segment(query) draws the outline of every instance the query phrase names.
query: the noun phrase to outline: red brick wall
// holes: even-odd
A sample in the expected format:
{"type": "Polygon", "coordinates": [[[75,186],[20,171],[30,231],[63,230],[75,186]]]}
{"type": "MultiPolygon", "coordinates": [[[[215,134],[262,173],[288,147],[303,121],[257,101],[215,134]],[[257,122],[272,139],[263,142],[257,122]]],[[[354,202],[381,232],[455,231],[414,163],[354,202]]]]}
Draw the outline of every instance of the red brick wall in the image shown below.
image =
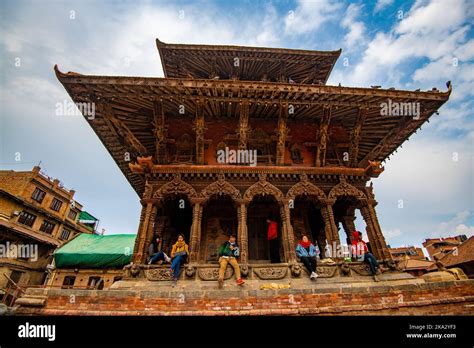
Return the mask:
{"type": "Polygon", "coordinates": [[[277,294],[273,291],[248,291],[248,296],[243,297],[239,291],[231,291],[227,294],[216,292],[214,296],[209,292],[194,291],[180,294],[179,290],[169,291],[142,293],[124,290],[92,291],[67,291],[50,295],[44,308],[23,307],[18,310],[18,314],[105,315],[318,315],[469,315],[473,315],[474,292],[472,282],[466,281],[434,284],[413,285],[397,288],[397,286],[375,286],[349,289],[341,288],[340,292],[323,293],[323,289],[306,289],[312,293],[291,293],[291,289],[281,290],[277,294]],[[74,302],[71,302],[71,295],[74,295],[74,302]]]}

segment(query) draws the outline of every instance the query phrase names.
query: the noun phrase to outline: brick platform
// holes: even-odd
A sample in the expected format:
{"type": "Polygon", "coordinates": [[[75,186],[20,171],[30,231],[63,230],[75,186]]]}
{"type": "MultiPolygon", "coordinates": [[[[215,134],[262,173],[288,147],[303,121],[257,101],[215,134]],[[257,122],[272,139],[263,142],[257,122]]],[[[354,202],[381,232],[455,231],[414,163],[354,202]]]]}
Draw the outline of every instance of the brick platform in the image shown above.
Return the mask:
{"type": "Polygon", "coordinates": [[[426,283],[419,279],[385,280],[378,282],[360,280],[352,283],[328,282],[322,279],[314,283],[303,280],[273,282],[273,287],[291,286],[291,288],[261,290],[261,286],[270,282],[248,281],[244,287],[239,287],[232,281],[227,281],[224,289],[218,290],[215,282],[205,282],[189,285],[183,282],[173,289],[165,282],[133,281],[120,281],[115,287],[108,290],[42,289],[28,289],[26,296],[18,300],[17,314],[28,315],[212,315],[448,315],[474,315],[474,280],[466,280],[426,283]]]}

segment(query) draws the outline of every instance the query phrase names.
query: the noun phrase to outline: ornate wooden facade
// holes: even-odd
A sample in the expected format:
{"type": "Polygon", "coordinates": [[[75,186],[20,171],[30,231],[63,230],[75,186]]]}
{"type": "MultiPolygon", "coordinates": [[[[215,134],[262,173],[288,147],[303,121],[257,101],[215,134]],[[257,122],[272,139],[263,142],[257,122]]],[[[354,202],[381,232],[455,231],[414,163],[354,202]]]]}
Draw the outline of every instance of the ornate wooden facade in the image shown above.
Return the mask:
{"type": "MultiPolygon", "coordinates": [[[[341,51],[326,52],[250,47],[167,44],[156,40],[166,77],[160,78],[94,76],[60,72],[55,66],[56,75],[75,103],[95,103],[96,116],[86,118],[140,197],[143,205],[135,248],[133,274],[138,274],[145,260],[147,247],[154,235],[160,234],[168,247],[180,232],[189,239],[191,253],[185,276],[208,280],[217,278],[216,249],[229,232],[237,232],[242,251],[241,260],[243,274],[268,279],[300,274],[301,270],[294,251],[297,238],[306,232],[323,248],[346,242],[354,228],[355,211],[359,209],[366,225],[366,234],[375,257],[388,263],[392,260],[375,212],[376,201],[369,180],[378,176],[383,170],[381,163],[428,120],[449,97],[451,86],[445,91],[407,91],[391,89],[330,86],[325,84],[341,51]],[[265,221],[270,214],[279,222],[282,265],[266,267],[268,256],[265,221]],[[217,151],[227,149],[235,150],[256,150],[256,166],[218,162],[217,151]],[[416,103],[420,111],[418,118],[381,115],[381,105],[388,102],[401,104],[416,103]]],[[[167,279],[166,272],[158,268],[142,267],[148,279],[167,279]]],[[[364,265],[355,264],[348,267],[339,265],[338,272],[363,272],[364,265]]],[[[336,271],[330,267],[322,272],[332,277],[336,271]]]]}

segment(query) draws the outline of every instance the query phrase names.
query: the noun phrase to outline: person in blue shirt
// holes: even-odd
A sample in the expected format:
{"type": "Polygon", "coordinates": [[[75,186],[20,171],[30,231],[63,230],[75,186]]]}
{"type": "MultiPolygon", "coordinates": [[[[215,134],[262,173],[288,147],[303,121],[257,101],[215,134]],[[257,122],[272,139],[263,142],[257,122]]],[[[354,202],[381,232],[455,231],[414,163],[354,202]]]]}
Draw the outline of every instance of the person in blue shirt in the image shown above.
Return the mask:
{"type": "Polygon", "coordinates": [[[317,271],[316,273],[317,267],[317,262],[316,258],[319,253],[319,249],[310,241],[307,235],[303,235],[301,240],[298,244],[296,248],[296,254],[307,269],[309,271],[311,280],[315,280],[318,276],[317,271]]]}

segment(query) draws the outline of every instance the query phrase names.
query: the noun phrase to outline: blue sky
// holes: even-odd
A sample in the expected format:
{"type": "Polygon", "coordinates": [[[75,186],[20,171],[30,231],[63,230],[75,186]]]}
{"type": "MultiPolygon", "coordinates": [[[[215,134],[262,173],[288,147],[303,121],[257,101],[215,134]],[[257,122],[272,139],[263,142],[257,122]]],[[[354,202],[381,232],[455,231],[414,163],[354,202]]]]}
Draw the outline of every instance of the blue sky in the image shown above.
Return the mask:
{"type": "Polygon", "coordinates": [[[0,169],[29,170],[39,162],[48,175],[61,179],[65,186],[77,190],[76,198],[89,211],[99,218],[107,233],[136,233],[140,206],[135,193],[85,120],[77,116],[56,116],[55,103],[70,99],[54,76],[53,65],[57,63],[62,71],[74,71],[86,74],[138,76],[164,76],[154,39],[175,43],[227,44],[324,50],[344,49],[327,84],[350,86],[380,85],[405,89],[446,89],[446,80],[454,83],[451,98],[430,121],[385,163],[385,172],[374,183],[379,220],[388,242],[393,246],[420,244],[425,238],[463,233],[472,236],[474,229],[474,191],[473,187],[474,155],[474,121],[472,116],[474,85],[474,37],[473,32],[474,4],[468,1],[341,1],[218,1],[168,2],[2,1],[0,8],[0,100],[0,169]]]}

